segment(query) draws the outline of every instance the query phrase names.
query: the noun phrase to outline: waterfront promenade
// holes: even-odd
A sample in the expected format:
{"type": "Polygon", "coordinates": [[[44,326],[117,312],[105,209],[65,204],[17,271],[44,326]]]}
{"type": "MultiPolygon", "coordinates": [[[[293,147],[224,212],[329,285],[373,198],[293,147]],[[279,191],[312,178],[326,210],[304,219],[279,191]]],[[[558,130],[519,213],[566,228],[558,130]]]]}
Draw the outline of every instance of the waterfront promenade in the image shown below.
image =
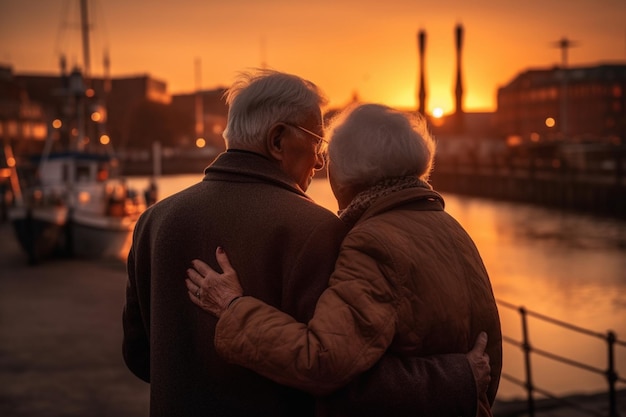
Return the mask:
{"type": "MultiPolygon", "coordinates": [[[[126,369],[121,356],[121,314],[124,300],[125,282],[125,269],[122,261],[107,261],[55,260],[39,266],[29,266],[14,240],[9,224],[0,222],[0,415],[10,417],[84,417],[140,417],[148,416],[148,385],[137,379],[126,369]]],[[[536,403],[538,417],[583,416],[588,415],[540,401],[536,403]]],[[[497,403],[493,413],[497,416],[526,416],[524,401],[497,403]]],[[[599,413],[607,409],[607,401],[601,396],[583,397],[586,406],[599,413]]],[[[626,392],[620,391],[620,416],[626,416],[626,392]]]]}
{"type": "Polygon", "coordinates": [[[125,270],[122,261],[97,261],[58,260],[37,266],[29,266],[14,240],[9,224],[0,222],[0,415],[8,417],[103,416],[135,417],[148,416],[149,386],[136,378],[126,369],[121,354],[122,329],[121,320],[125,288],[125,270]]]}

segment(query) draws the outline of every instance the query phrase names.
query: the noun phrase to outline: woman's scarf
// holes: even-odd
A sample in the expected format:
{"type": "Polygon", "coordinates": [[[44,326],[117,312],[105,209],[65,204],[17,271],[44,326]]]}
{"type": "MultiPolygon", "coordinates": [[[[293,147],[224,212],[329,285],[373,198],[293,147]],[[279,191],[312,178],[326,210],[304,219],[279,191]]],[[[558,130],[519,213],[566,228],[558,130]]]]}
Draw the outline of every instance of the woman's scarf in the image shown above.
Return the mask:
{"type": "Polygon", "coordinates": [[[339,217],[350,227],[354,226],[358,220],[369,207],[377,200],[382,197],[404,189],[420,187],[429,189],[433,189],[428,183],[415,176],[405,176],[403,177],[397,177],[389,178],[379,181],[369,188],[357,194],[346,208],[338,212],[339,217]]]}

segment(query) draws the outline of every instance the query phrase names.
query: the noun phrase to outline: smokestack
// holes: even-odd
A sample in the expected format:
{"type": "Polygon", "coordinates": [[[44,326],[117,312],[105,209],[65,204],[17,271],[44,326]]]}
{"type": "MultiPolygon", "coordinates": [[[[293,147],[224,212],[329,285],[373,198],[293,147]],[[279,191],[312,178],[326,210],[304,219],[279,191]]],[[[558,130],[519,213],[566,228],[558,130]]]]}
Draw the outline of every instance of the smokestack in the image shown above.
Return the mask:
{"type": "Polygon", "coordinates": [[[455,29],[456,49],[456,57],[457,65],[455,95],[456,100],[455,117],[455,121],[457,133],[461,133],[464,129],[463,91],[462,74],[462,62],[463,34],[463,28],[461,24],[457,24],[455,29]]]}
{"type": "Polygon", "coordinates": [[[426,116],[426,98],[425,75],[425,56],[426,38],[426,34],[424,30],[420,30],[418,34],[419,56],[420,67],[418,99],[419,103],[418,111],[422,116],[426,116]]]}

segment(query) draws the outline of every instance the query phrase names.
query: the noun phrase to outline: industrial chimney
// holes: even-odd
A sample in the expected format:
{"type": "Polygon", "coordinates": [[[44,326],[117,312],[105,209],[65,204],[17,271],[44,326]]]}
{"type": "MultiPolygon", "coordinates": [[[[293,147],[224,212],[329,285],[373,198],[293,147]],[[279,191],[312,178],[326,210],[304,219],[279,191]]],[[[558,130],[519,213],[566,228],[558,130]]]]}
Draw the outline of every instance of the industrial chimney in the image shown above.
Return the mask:
{"type": "Polygon", "coordinates": [[[418,99],[419,104],[418,111],[422,116],[426,116],[426,98],[425,75],[425,54],[426,38],[426,34],[424,30],[420,30],[418,34],[419,55],[420,69],[418,99]]]}
{"type": "Polygon", "coordinates": [[[456,133],[463,133],[464,129],[463,91],[462,72],[462,64],[461,60],[462,56],[463,38],[463,28],[461,24],[457,24],[455,29],[456,49],[456,57],[457,67],[456,76],[455,99],[456,99],[455,108],[454,120],[456,133]]]}

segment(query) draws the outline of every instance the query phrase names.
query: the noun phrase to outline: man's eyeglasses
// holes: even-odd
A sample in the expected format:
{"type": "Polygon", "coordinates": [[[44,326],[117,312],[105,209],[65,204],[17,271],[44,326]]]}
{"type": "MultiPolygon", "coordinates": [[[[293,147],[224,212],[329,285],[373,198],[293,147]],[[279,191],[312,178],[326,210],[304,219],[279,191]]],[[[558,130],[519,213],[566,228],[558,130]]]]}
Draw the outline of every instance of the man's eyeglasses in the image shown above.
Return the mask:
{"type": "Polygon", "coordinates": [[[328,141],[321,136],[301,126],[295,124],[285,123],[287,125],[298,129],[312,136],[317,140],[315,146],[315,152],[319,155],[324,154],[327,149],[328,141]]]}

